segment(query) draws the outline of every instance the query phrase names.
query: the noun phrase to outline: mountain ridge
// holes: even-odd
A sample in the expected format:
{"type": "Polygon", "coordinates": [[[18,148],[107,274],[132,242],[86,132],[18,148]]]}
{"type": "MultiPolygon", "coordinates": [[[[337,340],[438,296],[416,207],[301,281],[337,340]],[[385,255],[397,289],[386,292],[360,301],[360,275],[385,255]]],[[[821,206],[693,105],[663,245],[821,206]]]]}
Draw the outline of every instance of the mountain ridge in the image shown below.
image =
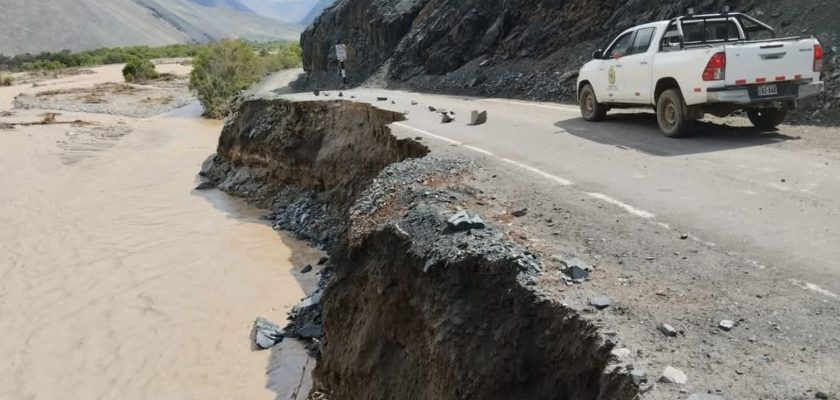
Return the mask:
{"type": "Polygon", "coordinates": [[[138,45],[156,46],[179,43],[198,43],[227,38],[240,38],[257,41],[278,40],[298,40],[301,29],[298,25],[261,16],[253,12],[236,11],[246,6],[238,0],[112,0],[105,2],[94,0],[58,0],[11,5],[18,0],[0,0],[0,9],[5,10],[0,16],[0,54],[9,55],[67,50],[77,51],[105,47],[116,47],[138,45]]]}

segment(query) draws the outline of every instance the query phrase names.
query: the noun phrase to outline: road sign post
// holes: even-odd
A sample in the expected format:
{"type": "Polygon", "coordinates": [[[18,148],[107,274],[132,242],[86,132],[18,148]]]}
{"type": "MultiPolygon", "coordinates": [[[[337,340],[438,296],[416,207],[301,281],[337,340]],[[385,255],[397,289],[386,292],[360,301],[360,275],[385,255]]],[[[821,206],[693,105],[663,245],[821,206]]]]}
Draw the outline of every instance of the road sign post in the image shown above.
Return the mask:
{"type": "Polygon", "coordinates": [[[337,44],[335,47],[336,57],[339,62],[340,66],[340,75],[342,79],[343,84],[347,84],[347,76],[346,72],[345,63],[347,59],[347,46],[343,44],[337,44]]]}

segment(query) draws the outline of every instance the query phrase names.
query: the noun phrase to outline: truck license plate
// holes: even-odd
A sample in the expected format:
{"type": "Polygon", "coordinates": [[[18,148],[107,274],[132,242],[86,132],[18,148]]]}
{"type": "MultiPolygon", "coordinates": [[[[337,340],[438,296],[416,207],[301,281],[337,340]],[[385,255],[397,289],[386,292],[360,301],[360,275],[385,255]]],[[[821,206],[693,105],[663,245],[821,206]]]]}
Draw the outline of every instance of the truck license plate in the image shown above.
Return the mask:
{"type": "Polygon", "coordinates": [[[771,96],[778,95],[778,90],[777,85],[773,84],[769,84],[767,85],[761,85],[757,87],[757,92],[759,97],[767,96],[771,96]]]}

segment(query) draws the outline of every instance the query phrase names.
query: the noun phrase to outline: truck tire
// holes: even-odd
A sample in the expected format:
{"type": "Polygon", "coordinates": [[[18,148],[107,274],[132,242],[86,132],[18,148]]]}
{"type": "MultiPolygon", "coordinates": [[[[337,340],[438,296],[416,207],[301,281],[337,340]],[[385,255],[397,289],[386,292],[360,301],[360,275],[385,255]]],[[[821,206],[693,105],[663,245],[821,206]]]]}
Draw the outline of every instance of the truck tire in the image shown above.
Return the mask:
{"type": "Polygon", "coordinates": [[[783,108],[768,108],[758,109],[755,108],[747,110],[747,115],[752,124],[756,127],[762,129],[774,129],[783,122],[787,114],[787,110],[783,108]]]}
{"type": "Polygon", "coordinates": [[[657,102],[656,113],[658,125],[665,136],[674,138],[685,136],[689,122],[687,117],[688,111],[681,93],[678,89],[668,89],[661,94],[657,102]]]}
{"type": "Polygon", "coordinates": [[[587,121],[594,122],[600,121],[604,119],[607,112],[607,108],[605,105],[598,102],[593,89],[588,83],[581,90],[579,98],[581,111],[583,119],[587,121]]]}

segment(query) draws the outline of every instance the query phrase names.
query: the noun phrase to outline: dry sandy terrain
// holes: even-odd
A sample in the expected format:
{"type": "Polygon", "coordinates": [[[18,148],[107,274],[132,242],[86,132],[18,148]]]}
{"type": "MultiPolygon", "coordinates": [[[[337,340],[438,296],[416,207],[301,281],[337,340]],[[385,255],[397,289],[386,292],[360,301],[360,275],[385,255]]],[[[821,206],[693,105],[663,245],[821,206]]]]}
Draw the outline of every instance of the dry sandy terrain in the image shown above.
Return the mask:
{"type": "MultiPolygon", "coordinates": [[[[295,342],[285,342],[280,352],[251,353],[248,336],[255,316],[282,322],[290,305],[299,300],[315,274],[298,275],[293,268],[318,259],[321,254],[257,221],[261,212],[218,192],[193,192],[200,163],[214,150],[222,122],[202,120],[196,105],[146,119],[62,111],[54,117],[57,123],[0,129],[0,169],[3,173],[0,195],[0,328],[0,399],[276,399],[302,398],[311,362],[295,342]],[[78,120],[84,123],[59,124],[78,120]]],[[[71,90],[120,80],[120,65],[94,69],[96,73],[43,82],[43,87],[18,86],[0,89],[0,112],[9,111],[15,95],[46,90],[71,90]]],[[[41,121],[46,110],[12,110],[0,123],[41,121]]],[[[185,73],[187,66],[159,65],[160,72],[185,73]]]]}

